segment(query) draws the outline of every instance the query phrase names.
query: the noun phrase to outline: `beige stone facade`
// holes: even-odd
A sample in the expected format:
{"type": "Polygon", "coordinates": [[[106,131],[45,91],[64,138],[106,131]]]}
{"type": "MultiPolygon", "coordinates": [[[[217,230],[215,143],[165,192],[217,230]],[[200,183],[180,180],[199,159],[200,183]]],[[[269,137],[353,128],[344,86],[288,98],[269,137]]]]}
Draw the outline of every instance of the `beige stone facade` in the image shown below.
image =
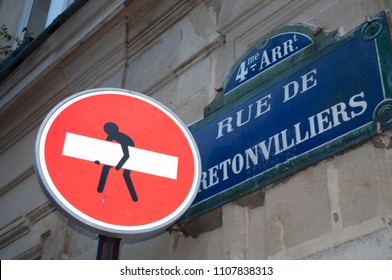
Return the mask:
{"type": "MultiPolygon", "coordinates": [[[[203,108],[213,100],[229,68],[252,44],[274,29],[289,23],[307,23],[328,30],[340,29],[342,33],[349,31],[380,11],[392,8],[392,0],[294,0],[259,1],[231,0],[161,0],[90,0],[78,9],[51,34],[13,71],[0,83],[0,259],[96,259],[97,236],[69,221],[54,208],[41,189],[34,170],[34,145],[39,125],[50,109],[67,96],[91,88],[125,88],[146,94],[168,106],[189,126],[203,117],[203,108]]],[[[287,178],[185,223],[183,231],[170,230],[152,239],[140,241],[122,239],[119,259],[392,259],[392,131],[387,132],[296,173],[287,178]]],[[[8,17],[11,9],[15,15],[23,8],[19,1],[3,0],[0,4],[0,24],[7,23],[11,32],[17,29],[17,17],[8,17]]]]}

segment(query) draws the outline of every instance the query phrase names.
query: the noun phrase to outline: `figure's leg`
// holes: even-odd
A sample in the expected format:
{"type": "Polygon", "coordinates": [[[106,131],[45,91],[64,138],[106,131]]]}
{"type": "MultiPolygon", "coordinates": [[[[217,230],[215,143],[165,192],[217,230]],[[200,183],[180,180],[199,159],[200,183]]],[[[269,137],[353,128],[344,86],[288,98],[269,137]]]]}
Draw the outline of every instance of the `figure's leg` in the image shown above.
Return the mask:
{"type": "Polygon", "coordinates": [[[138,201],[138,198],[134,187],[130,176],[130,170],[124,170],[123,175],[125,181],[132,199],[134,202],[138,201]]]}
{"type": "Polygon", "coordinates": [[[104,185],[105,186],[109,171],[112,166],[106,165],[104,165],[102,169],[100,178],[97,191],[100,193],[102,193],[104,189],[104,185]]]}

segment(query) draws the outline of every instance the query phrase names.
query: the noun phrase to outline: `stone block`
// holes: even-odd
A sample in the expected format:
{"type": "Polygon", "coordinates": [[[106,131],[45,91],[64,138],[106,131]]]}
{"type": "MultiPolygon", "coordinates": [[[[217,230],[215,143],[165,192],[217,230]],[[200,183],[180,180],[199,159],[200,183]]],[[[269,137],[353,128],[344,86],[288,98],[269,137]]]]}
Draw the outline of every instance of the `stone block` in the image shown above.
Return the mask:
{"type": "Polygon", "coordinates": [[[284,182],[278,183],[267,190],[265,200],[268,249],[268,255],[271,256],[282,250],[292,247],[305,241],[319,237],[330,232],[331,227],[330,204],[327,183],[327,179],[325,161],[294,174],[284,182]]]}
{"type": "Polygon", "coordinates": [[[96,84],[97,77],[102,78],[107,74],[108,70],[115,68],[118,64],[118,62],[124,60],[126,55],[125,46],[125,23],[109,26],[105,33],[104,33],[99,36],[93,37],[84,43],[84,47],[79,49],[71,54],[68,58],[68,60],[63,62],[63,69],[69,83],[77,87],[81,84],[84,87],[96,84]]]}
{"type": "MultiPolygon", "coordinates": [[[[142,91],[147,91],[155,87],[159,84],[175,79],[179,76],[186,76],[188,72],[183,73],[185,68],[195,61],[199,61],[199,56],[208,45],[221,36],[216,30],[214,9],[207,9],[204,5],[200,5],[193,9],[187,17],[182,19],[169,29],[153,40],[151,44],[144,46],[142,50],[136,55],[130,59],[127,76],[127,85],[135,85],[142,91]]],[[[200,71],[205,71],[204,67],[199,64],[194,68],[200,71]]],[[[198,83],[193,81],[188,87],[191,89],[185,92],[193,93],[191,86],[198,83]]],[[[209,74],[209,70],[206,72],[198,73],[204,76],[209,74]]],[[[188,82],[190,77],[184,79],[188,82]]],[[[182,81],[178,81],[181,87],[182,81]]],[[[198,77],[198,75],[194,75],[193,78],[198,77]]]]}
{"type": "Polygon", "coordinates": [[[47,197],[44,194],[39,184],[35,174],[33,173],[19,182],[19,184],[8,191],[4,195],[0,196],[0,203],[3,209],[7,209],[7,211],[3,211],[0,217],[0,229],[7,225],[11,221],[21,216],[22,217],[36,208],[47,201],[47,197]]]}
{"type": "Polygon", "coordinates": [[[200,259],[213,260],[223,259],[223,251],[222,236],[223,234],[222,227],[221,227],[212,231],[204,233],[200,235],[198,240],[196,240],[200,247],[200,259]]]}
{"type": "Polygon", "coordinates": [[[374,147],[368,142],[359,146],[354,150],[348,151],[334,159],[334,164],[338,171],[339,201],[341,211],[343,227],[353,225],[370,219],[379,215],[382,207],[382,201],[380,189],[384,183],[380,182],[380,173],[378,167],[379,163],[377,161],[374,147]]]}
{"type": "MultiPolygon", "coordinates": [[[[42,241],[42,251],[41,258],[42,260],[59,259],[68,259],[69,255],[64,251],[64,247],[69,244],[65,243],[67,234],[68,224],[67,218],[61,214],[56,210],[45,217],[42,222],[50,226],[50,230],[47,235],[42,241]]],[[[37,223],[34,230],[41,230],[47,227],[37,223]]],[[[94,258],[90,255],[90,259],[94,258]]]]}
{"type": "Polygon", "coordinates": [[[178,79],[177,86],[177,98],[176,103],[179,107],[179,105],[183,105],[186,100],[207,86],[208,86],[210,79],[210,61],[208,57],[195,64],[181,75],[178,79]]]}
{"type": "Polygon", "coordinates": [[[203,109],[208,103],[210,101],[207,93],[208,89],[203,89],[187,99],[184,102],[181,106],[176,107],[175,111],[176,113],[185,124],[190,125],[203,118],[203,109]]]}
{"type": "MultiPolygon", "coordinates": [[[[173,111],[175,110],[175,100],[177,99],[176,94],[177,96],[176,87],[176,80],[171,80],[166,83],[166,84],[162,85],[158,88],[152,91],[148,94],[149,96],[163,104],[173,111]]],[[[142,92],[140,93],[147,94],[143,92],[142,92]]]]}
{"type": "Polygon", "coordinates": [[[37,135],[38,127],[32,130],[2,154],[0,160],[0,187],[2,187],[13,180],[22,173],[33,166],[34,158],[34,150],[35,140],[37,135]]]}
{"type": "Polygon", "coordinates": [[[265,191],[261,189],[262,190],[258,190],[246,195],[240,198],[236,199],[236,203],[241,206],[250,209],[258,208],[264,205],[265,197],[265,191]]]}
{"type": "Polygon", "coordinates": [[[338,1],[330,1],[330,5],[326,7],[307,21],[309,22],[307,23],[317,26],[321,27],[328,30],[333,30],[343,26],[344,31],[347,32],[351,30],[360,24],[366,21],[366,16],[373,16],[385,9],[390,9],[392,5],[391,1],[385,0],[376,1],[358,0],[342,0],[338,1]]]}
{"type": "Polygon", "coordinates": [[[197,241],[199,240],[193,238],[184,236],[184,234],[180,232],[176,232],[170,234],[171,239],[170,240],[171,247],[167,255],[166,259],[179,259],[181,260],[200,259],[201,251],[206,247],[201,248],[201,244],[197,241]]]}
{"type": "Polygon", "coordinates": [[[19,227],[24,228],[24,232],[19,230],[19,236],[13,236],[12,242],[8,244],[0,244],[2,248],[0,255],[0,259],[21,259],[25,260],[32,259],[60,259],[63,251],[64,239],[64,232],[62,232],[64,219],[58,212],[52,211],[48,205],[44,205],[41,210],[36,210],[36,213],[29,213],[23,218],[23,224],[19,225],[19,227]],[[46,250],[50,248],[50,252],[46,250]]]}
{"type": "Polygon", "coordinates": [[[220,10],[218,20],[218,27],[220,31],[225,31],[231,27],[248,13],[249,13],[258,5],[260,5],[260,1],[255,0],[242,2],[240,1],[234,1],[221,1],[220,10]]]}
{"type": "Polygon", "coordinates": [[[373,142],[375,147],[375,152],[378,169],[380,184],[380,196],[382,200],[383,209],[382,210],[383,213],[391,213],[392,211],[392,156],[392,130],[387,131],[383,133],[385,134],[375,137],[373,142]]]}
{"type": "Polygon", "coordinates": [[[392,237],[391,233],[384,229],[356,239],[346,242],[337,246],[312,255],[303,259],[310,260],[310,259],[317,260],[384,260],[392,259],[392,237]]]}
{"type": "Polygon", "coordinates": [[[158,235],[153,238],[149,239],[142,240],[132,239],[123,239],[121,243],[120,252],[121,250],[120,259],[137,259],[141,260],[164,259],[169,259],[173,258],[173,249],[177,246],[174,241],[177,237],[166,232],[158,235]]]}
{"type": "Polygon", "coordinates": [[[223,212],[222,223],[223,233],[222,237],[223,247],[223,259],[245,259],[247,246],[246,242],[247,230],[249,226],[249,220],[247,208],[238,206],[237,204],[230,203],[223,206],[223,212]]]}
{"type": "Polygon", "coordinates": [[[67,232],[65,238],[64,245],[63,258],[68,258],[73,260],[96,259],[96,255],[98,246],[97,234],[91,232],[71,222],[68,222],[67,232]]]}
{"type": "Polygon", "coordinates": [[[159,37],[154,40],[153,45],[145,47],[141,53],[134,57],[130,58],[127,73],[127,82],[126,86],[130,88],[136,88],[137,91],[143,92],[147,91],[161,81],[167,78],[167,76],[173,75],[173,71],[178,64],[178,58],[180,35],[176,29],[165,31],[164,36],[159,37]]]}
{"type": "Polygon", "coordinates": [[[267,244],[268,242],[267,237],[267,233],[265,213],[265,207],[257,207],[249,210],[249,246],[247,254],[245,259],[267,259],[267,244]]]}
{"type": "Polygon", "coordinates": [[[189,58],[220,36],[220,34],[216,32],[216,24],[217,18],[216,12],[213,8],[209,8],[204,5],[197,5],[188,15],[188,16],[181,21],[180,30],[181,38],[180,42],[179,55],[179,60],[181,63],[189,58]]]}
{"type": "Polygon", "coordinates": [[[201,234],[207,232],[212,231],[222,226],[222,208],[217,208],[205,214],[195,218],[179,226],[183,229],[185,235],[187,236],[191,236],[195,238],[201,234]]]}

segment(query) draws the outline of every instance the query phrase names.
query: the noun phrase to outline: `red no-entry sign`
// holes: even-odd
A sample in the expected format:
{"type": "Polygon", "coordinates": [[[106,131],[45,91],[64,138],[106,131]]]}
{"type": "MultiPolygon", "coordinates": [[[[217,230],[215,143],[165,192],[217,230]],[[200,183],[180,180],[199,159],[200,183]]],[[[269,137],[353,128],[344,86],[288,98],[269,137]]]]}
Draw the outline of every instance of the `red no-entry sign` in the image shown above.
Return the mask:
{"type": "Polygon", "coordinates": [[[191,204],[197,192],[200,178],[200,157],[192,136],[186,126],[166,107],[150,98],[134,92],[115,89],[99,89],[82,92],[70,97],[59,104],[50,112],[41,125],[38,135],[36,145],[35,165],[38,176],[45,192],[55,205],[64,213],[75,221],[93,231],[110,236],[123,237],[153,232],[166,228],[179,219],[191,204]]]}

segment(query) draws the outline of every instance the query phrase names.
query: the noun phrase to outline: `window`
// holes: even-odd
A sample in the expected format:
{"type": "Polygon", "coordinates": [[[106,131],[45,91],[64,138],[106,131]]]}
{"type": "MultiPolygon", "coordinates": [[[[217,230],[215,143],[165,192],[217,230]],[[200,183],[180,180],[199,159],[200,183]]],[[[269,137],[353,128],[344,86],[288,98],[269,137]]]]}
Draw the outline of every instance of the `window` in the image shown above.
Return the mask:
{"type": "Polygon", "coordinates": [[[21,16],[17,19],[13,18],[14,21],[10,22],[13,30],[13,36],[19,39],[12,42],[10,47],[14,50],[12,54],[0,61],[0,83],[3,81],[29,56],[66,20],[85,4],[89,0],[25,0],[21,1],[14,1],[14,3],[23,4],[21,5],[16,5],[18,12],[21,16]],[[57,18],[62,13],[62,18],[57,20],[57,24],[53,24],[57,18]],[[25,32],[26,28],[28,32],[25,32]]]}
{"type": "Polygon", "coordinates": [[[23,39],[25,27],[27,29],[31,37],[35,38],[47,27],[52,23],[55,18],[59,15],[68,7],[75,1],[73,0],[26,0],[18,32],[18,37],[23,39]]]}

